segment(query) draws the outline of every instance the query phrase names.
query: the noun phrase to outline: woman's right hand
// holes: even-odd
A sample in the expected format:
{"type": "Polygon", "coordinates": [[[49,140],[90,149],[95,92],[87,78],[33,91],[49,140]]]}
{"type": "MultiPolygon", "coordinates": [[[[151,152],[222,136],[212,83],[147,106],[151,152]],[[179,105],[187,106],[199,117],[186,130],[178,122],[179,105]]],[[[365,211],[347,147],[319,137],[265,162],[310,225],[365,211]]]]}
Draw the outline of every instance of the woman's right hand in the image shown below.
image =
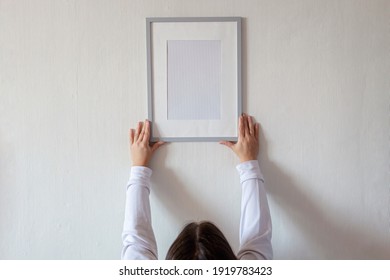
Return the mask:
{"type": "Polygon", "coordinates": [[[256,160],[259,152],[259,124],[254,122],[252,117],[246,114],[242,114],[239,119],[239,123],[238,127],[239,133],[238,140],[236,143],[227,141],[221,141],[220,144],[224,145],[230,148],[239,158],[240,162],[243,162],[251,160],[256,160]]]}

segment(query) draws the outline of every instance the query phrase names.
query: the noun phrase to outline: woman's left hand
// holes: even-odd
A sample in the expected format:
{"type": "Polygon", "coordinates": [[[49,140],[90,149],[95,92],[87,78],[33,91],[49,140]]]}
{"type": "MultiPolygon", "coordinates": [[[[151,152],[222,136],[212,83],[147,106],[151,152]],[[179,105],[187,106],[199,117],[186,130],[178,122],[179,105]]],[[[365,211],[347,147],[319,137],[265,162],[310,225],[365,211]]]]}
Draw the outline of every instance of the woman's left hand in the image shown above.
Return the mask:
{"type": "Polygon", "coordinates": [[[139,122],[136,129],[130,129],[129,133],[130,135],[130,149],[132,162],[132,166],[148,166],[150,160],[155,151],[165,143],[161,141],[154,143],[149,143],[150,133],[150,123],[147,119],[143,122],[139,122]]]}

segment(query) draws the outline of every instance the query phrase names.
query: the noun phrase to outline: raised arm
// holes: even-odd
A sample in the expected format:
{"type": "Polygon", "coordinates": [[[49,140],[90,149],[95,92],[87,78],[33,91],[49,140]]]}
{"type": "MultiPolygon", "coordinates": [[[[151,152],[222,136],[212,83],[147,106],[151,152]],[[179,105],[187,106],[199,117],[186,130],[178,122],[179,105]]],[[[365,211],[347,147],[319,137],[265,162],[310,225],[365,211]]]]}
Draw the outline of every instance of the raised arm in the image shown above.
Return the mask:
{"type": "Polygon", "coordinates": [[[129,181],[127,186],[126,195],[125,218],[122,236],[123,245],[121,259],[157,259],[158,255],[156,242],[151,222],[151,215],[149,198],[150,190],[150,178],[153,171],[147,166],[153,154],[164,142],[159,142],[149,145],[150,131],[150,123],[146,120],[144,123],[140,122],[135,130],[133,129],[130,130],[130,145],[132,164],[129,181]]]}
{"type": "Polygon", "coordinates": [[[241,208],[240,231],[240,248],[237,257],[240,259],[273,259],[273,253],[271,241],[272,233],[272,227],[270,213],[266,193],[264,186],[264,180],[260,170],[259,165],[257,160],[243,162],[237,166],[240,176],[240,180],[242,188],[241,208]]]}
{"type": "Polygon", "coordinates": [[[237,143],[226,142],[226,141],[220,143],[232,149],[239,158],[241,163],[236,167],[240,175],[240,181],[242,188],[241,208],[240,231],[240,248],[237,257],[240,259],[272,259],[273,255],[271,240],[272,232],[272,227],[269,208],[267,200],[263,177],[257,159],[259,148],[259,124],[255,124],[251,116],[244,115],[239,118],[239,138],[237,143]]]}

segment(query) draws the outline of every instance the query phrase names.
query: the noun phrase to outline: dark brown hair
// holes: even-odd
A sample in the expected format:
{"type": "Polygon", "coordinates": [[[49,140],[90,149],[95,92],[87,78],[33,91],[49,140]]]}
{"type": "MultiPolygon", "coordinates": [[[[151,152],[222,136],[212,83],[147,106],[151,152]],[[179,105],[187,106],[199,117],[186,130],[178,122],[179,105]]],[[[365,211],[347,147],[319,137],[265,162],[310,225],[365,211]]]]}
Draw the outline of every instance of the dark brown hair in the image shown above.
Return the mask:
{"type": "Polygon", "coordinates": [[[166,258],[168,260],[220,260],[237,259],[227,240],[223,234],[215,225],[210,222],[205,221],[198,223],[194,222],[187,224],[169,248],[166,258]]]}

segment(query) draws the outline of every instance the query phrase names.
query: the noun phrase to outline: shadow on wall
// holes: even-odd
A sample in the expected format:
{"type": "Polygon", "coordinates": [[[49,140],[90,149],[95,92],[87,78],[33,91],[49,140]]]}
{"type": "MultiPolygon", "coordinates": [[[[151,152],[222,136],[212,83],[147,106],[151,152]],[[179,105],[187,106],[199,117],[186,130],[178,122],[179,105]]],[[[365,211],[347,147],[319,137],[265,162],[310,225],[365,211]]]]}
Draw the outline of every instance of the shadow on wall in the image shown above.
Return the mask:
{"type": "MultiPolygon", "coordinates": [[[[0,131],[0,227],[9,229],[9,224],[6,223],[10,220],[7,219],[15,206],[14,204],[10,203],[9,196],[9,190],[10,192],[9,186],[6,186],[6,180],[5,176],[10,167],[8,166],[11,161],[11,156],[12,152],[7,148],[7,144],[4,140],[3,134],[0,131]]],[[[4,243],[0,241],[0,259],[7,258],[7,254],[9,251],[9,245],[4,243]]],[[[0,231],[0,237],[2,241],[4,238],[5,230],[0,231]]]]}
{"type": "MultiPolygon", "coordinates": [[[[4,174],[3,176],[6,167],[5,164],[6,164],[4,156],[2,138],[0,133],[0,206],[3,205],[3,207],[6,205],[3,200],[5,196],[6,195],[2,192],[5,191],[4,178],[4,174]]],[[[4,213],[6,209],[3,209],[1,206],[0,209],[0,225],[4,225],[3,220],[2,213],[4,213]]],[[[0,233],[0,238],[1,236],[1,231],[0,233]]]]}
{"type": "MultiPolygon", "coordinates": [[[[314,244],[320,253],[313,258],[318,259],[390,259],[390,251],[385,241],[377,239],[374,233],[368,229],[363,231],[355,226],[347,228],[336,219],[329,219],[302,190],[309,189],[309,186],[299,186],[295,185],[291,177],[282,170],[269,159],[267,152],[267,142],[261,130],[260,132],[260,156],[262,164],[262,170],[266,177],[266,186],[268,194],[287,215],[290,219],[302,232],[308,243],[314,244]]],[[[299,253],[292,259],[299,259],[312,254],[303,253],[300,257],[299,253]]],[[[278,245],[274,243],[274,248],[278,245]]],[[[288,235],[287,231],[284,235],[288,235]]]]}
{"type": "MultiPolygon", "coordinates": [[[[204,207],[200,201],[196,201],[192,195],[188,191],[185,183],[180,180],[176,172],[168,168],[164,165],[159,165],[158,168],[153,168],[152,184],[155,185],[158,180],[158,187],[153,188],[153,191],[158,198],[170,213],[174,213],[173,217],[180,223],[184,222],[183,227],[187,222],[191,222],[194,220],[188,218],[194,216],[194,208],[197,212],[197,216],[203,217],[207,216],[207,207],[204,207]],[[176,210],[180,208],[180,212],[176,210]]],[[[154,162],[164,163],[167,156],[167,149],[162,148],[156,153],[154,162]]]]}

